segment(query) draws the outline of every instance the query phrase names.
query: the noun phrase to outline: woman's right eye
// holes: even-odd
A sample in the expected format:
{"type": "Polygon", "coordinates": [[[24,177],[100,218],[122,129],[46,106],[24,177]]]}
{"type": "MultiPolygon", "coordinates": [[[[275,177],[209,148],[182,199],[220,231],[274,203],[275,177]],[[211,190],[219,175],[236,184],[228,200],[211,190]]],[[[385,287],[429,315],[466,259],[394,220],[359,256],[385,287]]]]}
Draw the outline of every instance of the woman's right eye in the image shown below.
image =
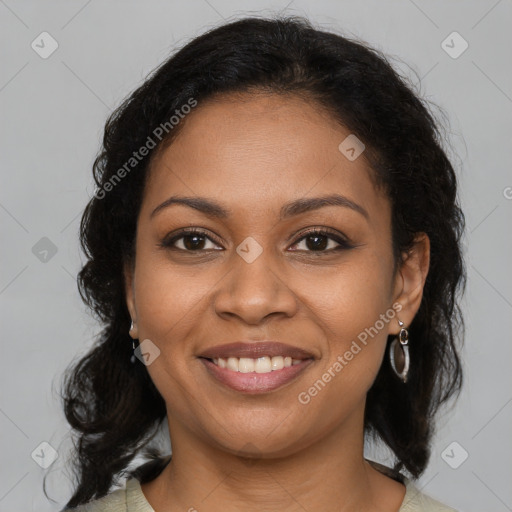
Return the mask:
{"type": "Polygon", "coordinates": [[[204,232],[199,230],[186,230],[178,233],[168,239],[164,239],[159,245],[164,248],[171,250],[178,250],[186,252],[197,252],[205,250],[217,250],[218,245],[204,232]],[[209,241],[212,247],[205,247],[209,241]]]}

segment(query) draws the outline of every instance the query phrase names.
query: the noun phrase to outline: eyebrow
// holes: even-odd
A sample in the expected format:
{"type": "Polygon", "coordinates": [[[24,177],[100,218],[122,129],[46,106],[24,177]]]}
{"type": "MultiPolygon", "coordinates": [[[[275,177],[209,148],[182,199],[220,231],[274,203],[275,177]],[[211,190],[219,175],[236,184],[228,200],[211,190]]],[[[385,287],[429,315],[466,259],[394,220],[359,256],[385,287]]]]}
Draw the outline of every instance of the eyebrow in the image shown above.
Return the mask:
{"type": "MultiPolygon", "coordinates": [[[[344,196],[337,194],[330,195],[312,198],[301,198],[285,204],[280,211],[280,220],[284,220],[297,215],[329,206],[338,206],[348,208],[359,213],[368,220],[370,215],[363,207],[344,196]]],[[[227,219],[232,213],[231,209],[226,208],[214,200],[202,197],[171,196],[152,211],[150,218],[153,218],[156,214],[174,204],[181,204],[195,209],[210,217],[220,219],[227,219]]]]}

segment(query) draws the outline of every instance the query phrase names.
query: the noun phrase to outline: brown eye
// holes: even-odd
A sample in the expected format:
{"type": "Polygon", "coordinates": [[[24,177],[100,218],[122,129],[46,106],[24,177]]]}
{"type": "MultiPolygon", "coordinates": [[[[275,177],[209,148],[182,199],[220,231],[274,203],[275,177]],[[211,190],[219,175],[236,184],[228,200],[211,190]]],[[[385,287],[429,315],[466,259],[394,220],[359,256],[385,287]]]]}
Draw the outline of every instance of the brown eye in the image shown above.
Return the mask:
{"type": "Polygon", "coordinates": [[[189,252],[197,252],[205,250],[216,250],[217,245],[205,232],[198,230],[185,230],[187,231],[182,231],[169,238],[164,240],[160,245],[168,249],[189,252]],[[209,242],[211,246],[207,246],[209,242]]]}
{"type": "Polygon", "coordinates": [[[182,236],[179,240],[183,240],[182,244],[184,249],[189,250],[198,250],[204,249],[206,238],[204,235],[197,235],[189,234],[182,236]]]}
{"type": "Polygon", "coordinates": [[[344,239],[338,235],[325,230],[313,230],[301,235],[303,235],[294,243],[292,247],[302,244],[302,248],[296,249],[292,249],[294,250],[310,252],[330,252],[343,249],[347,249],[353,247],[344,239]]]}

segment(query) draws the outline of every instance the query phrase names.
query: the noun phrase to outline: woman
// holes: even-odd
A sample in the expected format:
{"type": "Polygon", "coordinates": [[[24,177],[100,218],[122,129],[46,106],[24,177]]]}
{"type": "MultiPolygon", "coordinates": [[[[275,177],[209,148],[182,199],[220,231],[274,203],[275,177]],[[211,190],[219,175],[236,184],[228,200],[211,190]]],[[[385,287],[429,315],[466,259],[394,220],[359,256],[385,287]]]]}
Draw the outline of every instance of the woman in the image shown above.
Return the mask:
{"type": "Polygon", "coordinates": [[[300,18],[261,19],[247,18],[219,27],[191,41],[150,76],[107,121],[103,150],[93,166],[98,189],[83,214],[80,237],[88,260],[78,276],[81,295],[105,326],[97,345],[68,374],[64,384],[65,414],[77,434],[76,457],[77,486],[66,507],[84,511],[232,511],[411,511],[452,510],[420,492],[414,483],[428,464],[436,410],[461,389],[462,375],[455,339],[462,324],[458,303],[465,276],[459,243],[464,221],[456,199],[456,178],[429,110],[381,54],[363,44],[315,28],[300,18]],[[397,458],[393,469],[364,458],[364,441],[381,440],[397,458]],[[150,441],[166,419],[173,457],[151,447],[150,441]],[[126,468],[145,447],[149,462],[133,471],[126,468]],[[125,487],[107,494],[123,475],[129,477],[125,487]]]}

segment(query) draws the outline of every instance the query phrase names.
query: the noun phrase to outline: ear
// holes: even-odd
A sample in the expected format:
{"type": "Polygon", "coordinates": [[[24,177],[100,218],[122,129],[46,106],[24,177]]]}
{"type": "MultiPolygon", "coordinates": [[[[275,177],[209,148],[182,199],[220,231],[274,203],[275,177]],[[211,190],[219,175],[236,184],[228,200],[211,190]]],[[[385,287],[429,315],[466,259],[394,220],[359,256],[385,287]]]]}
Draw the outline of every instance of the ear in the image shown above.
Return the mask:
{"type": "MultiPolygon", "coordinates": [[[[428,236],[424,233],[418,233],[410,250],[402,255],[402,261],[399,268],[396,273],[394,295],[395,301],[402,306],[398,317],[407,327],[411,324],[420,306],[423,294],[423,290],[428,272],[430,260],[430,241],[428,236]]],[[[398,334],[399,328],[397,324],[395,333],[390,332],[390,334],[398,334]]]]}
{"type": "Polygon", "coordinates": [[[130,329],[130,336],[134,339],[138,339],[137,314],[135,304],[135,290],[134,269],[134,265],[129,262],[125,262],[123,269],[124,270],[125,286],[125,294],[127,306],[130,315],[133,322],[133,329],[130,329]]]}

